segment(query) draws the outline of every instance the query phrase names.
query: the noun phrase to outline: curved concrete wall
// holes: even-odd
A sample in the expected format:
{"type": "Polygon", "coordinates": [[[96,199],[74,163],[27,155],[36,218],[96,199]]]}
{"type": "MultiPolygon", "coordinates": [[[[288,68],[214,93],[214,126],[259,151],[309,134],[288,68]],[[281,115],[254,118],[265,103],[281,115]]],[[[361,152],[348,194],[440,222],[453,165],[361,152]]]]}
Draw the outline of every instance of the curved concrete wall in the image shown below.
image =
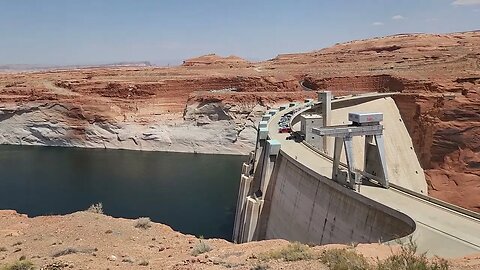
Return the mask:
{"type": "Polygon", "coordinates": [[[407,216],[392,209],[367,198],[351,190],[347,189],[316,173],[282,152],[278,155],[272,179],[276,183],[269,183],[273,188],[271,194],[266,194],[264,212],[262,216],[267,216],[265,236],[266,239],[282,238],[292,241],[298,241],[304,243],[320,244],[337,243],[367,243],[392,240],[411,234],[415,229],[415,222],[407,216]]]}

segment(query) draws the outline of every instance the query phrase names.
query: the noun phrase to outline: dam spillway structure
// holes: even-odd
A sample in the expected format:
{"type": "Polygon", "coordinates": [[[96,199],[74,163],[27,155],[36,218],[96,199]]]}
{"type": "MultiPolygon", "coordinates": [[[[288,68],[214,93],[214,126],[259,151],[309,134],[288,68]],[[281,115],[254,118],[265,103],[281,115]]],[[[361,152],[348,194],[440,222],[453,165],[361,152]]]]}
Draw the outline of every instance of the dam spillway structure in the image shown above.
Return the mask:
{"type": "Polygon", "coordinates": [[[250,154],[248,161],[243,164],[236,211],[233,238],[236,243],[267,239],[283,239],[318,245],[336,243],[394,243],[411,238],[418,246],[420,252],[447,257],[470,254],[480,251],[480,215],[475,213],[427,196],[427,186],[423,172],[415,153],[411,139],[390,93],[374,93],[334,98],[329,91],[319,92],[318,102],[291,103],[269,111],[263,116],[258,129],[256,148],[250,154]],[[284,133],[286,120],[293,134],[284,133]],[[345,155],[339,155],[344,146],[345,155]],[[360,159],[351,157],[365,157],[360,159]]]}

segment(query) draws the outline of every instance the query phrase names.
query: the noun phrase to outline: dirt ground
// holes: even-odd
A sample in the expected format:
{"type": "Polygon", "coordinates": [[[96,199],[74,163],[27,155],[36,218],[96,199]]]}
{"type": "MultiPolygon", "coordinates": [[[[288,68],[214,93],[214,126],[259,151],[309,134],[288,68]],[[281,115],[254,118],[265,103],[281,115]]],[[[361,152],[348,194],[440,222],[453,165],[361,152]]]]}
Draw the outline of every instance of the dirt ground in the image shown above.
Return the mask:
{"type": "MultiPolygon", "coordinates": [[[[199,239],[195,236],[182,234],[174,231],[166,225],[150,222],[143,228],[138,227],[139,221],[112,217],[90,212],[78,212],[63,216],[45,216],[30,218],[10,210],[2,210],[0,214],[0,266],[24,259],[32,262],[37,269],[174,269],[253,269],[262,266],[266,269],[329,269],[318,259],[312,259],[289,262],[281,260],[264,260],[264,254],[284,248],[290,244],[285,240],[269,240],[237,245],[221,239],[199,239]],[[195,257],[193,252],[204,244],[212,249],[195,257]]],[[[384,259],[399,249],[379,244],[360,244],[354,249],[372,261],[384,259]]],[[[450,261],[451,269],[480,269],[480,255],[467,258],[461,258],[450,261]]],[[[353,247],[339,245],[309,247],[311,254],[321,254],[325,249],[353,247]]]]}

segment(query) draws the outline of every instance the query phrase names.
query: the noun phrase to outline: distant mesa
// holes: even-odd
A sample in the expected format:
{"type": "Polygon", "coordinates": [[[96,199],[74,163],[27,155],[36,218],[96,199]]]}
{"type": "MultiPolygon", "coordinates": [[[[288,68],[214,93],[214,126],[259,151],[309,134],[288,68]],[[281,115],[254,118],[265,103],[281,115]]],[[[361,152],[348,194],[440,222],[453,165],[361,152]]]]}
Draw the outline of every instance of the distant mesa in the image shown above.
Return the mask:
{"type": "Polygon", "coordinates": [[[185,60],[183,62],[182,66],[206,66],[217,65],[234,67],[241,66],[246,66],[250,64],[248,61],[237,56],[232,55],[227,57],[223,57],[215,54],[209,54],[201,56],[185,60]]]}
{"type": "Polygon", "coordinates": [[[44,71],[51,70],[74,69],[101,68],[126,67],[149,67],[153,65],[148,61],[137,61],[135,62],[120,62],[105,64],[80,65],[40,65],[18,64],[10,64],[0,65],[0,71],[39,71],[46,70],[44,71]]]}

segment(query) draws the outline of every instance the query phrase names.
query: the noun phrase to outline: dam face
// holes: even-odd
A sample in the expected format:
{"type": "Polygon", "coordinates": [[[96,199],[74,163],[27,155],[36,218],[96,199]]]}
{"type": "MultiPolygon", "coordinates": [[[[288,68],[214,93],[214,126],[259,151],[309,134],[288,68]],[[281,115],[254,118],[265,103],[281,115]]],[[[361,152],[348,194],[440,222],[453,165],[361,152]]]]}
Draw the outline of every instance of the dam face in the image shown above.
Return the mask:
{"type": "Polygon", "coordinates": [[[117,217],[132,218],[149,217],[154,221],[166,224],[179,232],[231,240],[233,227],[236,193],[238,189],[238,176],[244,156],[213,155],[115,150],[22,146],[1,145],[0,150],[0,209],[13,209],[30,216],[57,214],[66,214],[87,209],[92,204],[102,202],[105,214],[117,217]]]}
{"type": "Polygon", "coordinates": [[[369,200],[355,192],[332,182],[327,178],[310,171],[300,163],[280,153],[276,160],[278,168],[272,175],[275,181],[273,193],[267,205],[269,213],[265,219],[267,223],[267,229],[265,233],[265,239],[283,238],[304,243],[326,244],[335,243],[370,243],[380,241],[389,241],[413,233],[415,226],[414,221],[402,214],[377,203],[369,200]]]}

